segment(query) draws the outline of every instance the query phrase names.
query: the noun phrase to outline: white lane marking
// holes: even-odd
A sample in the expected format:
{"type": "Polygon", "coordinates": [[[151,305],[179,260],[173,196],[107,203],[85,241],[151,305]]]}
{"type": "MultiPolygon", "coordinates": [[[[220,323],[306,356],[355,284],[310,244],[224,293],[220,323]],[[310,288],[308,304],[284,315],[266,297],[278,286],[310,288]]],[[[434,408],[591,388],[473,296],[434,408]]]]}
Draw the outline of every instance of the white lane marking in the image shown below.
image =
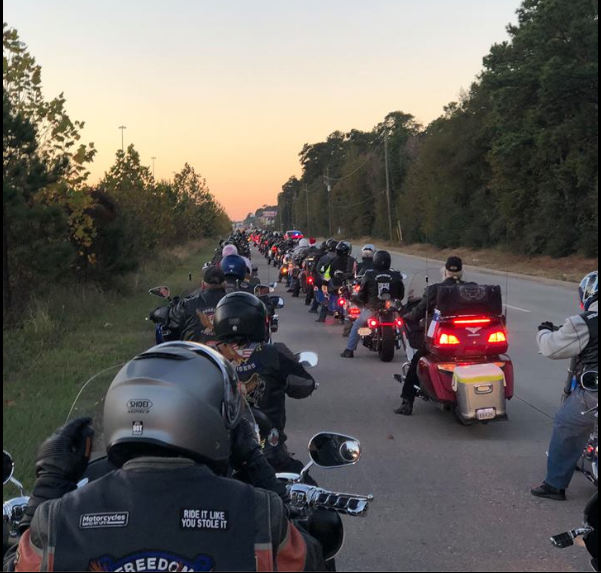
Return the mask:
{"type": "Polygon", "coordinates": [[[522,312],[527,313],[532,313],[532,311],[509,305],[504,305],[508,308],[522,312]]]}

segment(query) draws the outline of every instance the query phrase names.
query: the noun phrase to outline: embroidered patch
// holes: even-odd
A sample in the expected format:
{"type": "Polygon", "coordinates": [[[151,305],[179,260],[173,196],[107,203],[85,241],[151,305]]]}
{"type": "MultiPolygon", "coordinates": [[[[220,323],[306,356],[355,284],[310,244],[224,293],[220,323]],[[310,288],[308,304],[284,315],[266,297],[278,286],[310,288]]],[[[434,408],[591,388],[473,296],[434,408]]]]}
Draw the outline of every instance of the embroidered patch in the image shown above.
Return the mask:
{"type": "Polygon", "coordinates": [[[228,511],[195,509],[180,509],[180,529],[188,531],[227,531],[229,528],[228,511]]]}
{"type": "Polygon", "coordinates": [[[88,571],[99,571],[136,572],[140,571],[151,572],[186,572],[191,571],[206,572],[215,570],[215,561],[210,555],[199,555],[193,559],[189,559],[175,554],[158,551],[145,551],[131,554],[121,558],[115,558],[111,556],[103,556],[89,562],[88,571]]]}
{"type": "Polygon", "coordinates": [[[109,513],[104,513],[84,514],[80,516],[79,528],[82,529],[117,528],[127,527],[129,519],[129,512],[111,512],[109,513]]]}

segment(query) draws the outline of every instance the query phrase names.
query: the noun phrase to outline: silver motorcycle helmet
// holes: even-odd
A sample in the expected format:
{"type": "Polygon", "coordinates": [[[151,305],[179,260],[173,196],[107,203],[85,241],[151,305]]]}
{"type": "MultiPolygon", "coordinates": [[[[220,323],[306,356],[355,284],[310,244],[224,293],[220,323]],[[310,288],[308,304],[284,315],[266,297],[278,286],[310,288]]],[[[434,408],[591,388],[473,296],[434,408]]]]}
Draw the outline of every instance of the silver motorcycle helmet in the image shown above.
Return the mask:
{"type": "Polygon", "coordinates": [[[244,401],[238,376],[233,366],[218,353],[206,346],[190,342],[169,342],[154,347],[136,357],[125,365],[114,379],[106,395],[104,407],[104,435],[109,458],[117,465],[124,463],[129,452],[136,454],[168,451],[175,455],[187,456],[220,468],[227,466],[231,447],[230,431],[238,425],[243,415],[244,401]]]}

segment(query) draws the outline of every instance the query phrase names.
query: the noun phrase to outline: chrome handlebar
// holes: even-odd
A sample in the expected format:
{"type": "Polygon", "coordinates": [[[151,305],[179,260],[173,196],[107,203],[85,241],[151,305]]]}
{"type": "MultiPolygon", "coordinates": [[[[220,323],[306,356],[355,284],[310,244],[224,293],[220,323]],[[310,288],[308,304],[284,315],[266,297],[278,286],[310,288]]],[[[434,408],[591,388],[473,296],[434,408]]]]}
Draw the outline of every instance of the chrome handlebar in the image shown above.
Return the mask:
{"type": "Polygon", "coordinates": [[[321,488],[298,483],[290,486],[289,489],[291,506],[296,511],[303,514],[318,508],[333,510],[341,514],[356,517],[363,517],[367,514],[369,507],[369,503],[375,499],[373,495],[366,496],[351,494],[331,492],[321,488]]]}

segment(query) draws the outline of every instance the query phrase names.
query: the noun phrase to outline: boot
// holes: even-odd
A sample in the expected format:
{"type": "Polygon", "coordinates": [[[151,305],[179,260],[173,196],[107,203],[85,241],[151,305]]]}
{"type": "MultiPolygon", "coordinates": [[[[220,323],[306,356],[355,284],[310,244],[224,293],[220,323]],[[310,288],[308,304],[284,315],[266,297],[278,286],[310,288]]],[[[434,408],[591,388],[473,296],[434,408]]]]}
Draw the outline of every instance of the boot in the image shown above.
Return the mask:
{"type": "Polygon", "coordinates": [[[531,494],[536,497],[558,501],[566,501],[566,489],[558,489],[551,486],[544,481],[541,485],[531,490],[531,494]]]}
{"type": "Polygon", "coordinates": [[[413,401],[404,398],[400,407],[394,410],[394,413],[397,414],[407,416],[411,416],[413,412],[413,408],[414,404],[413,401]]]}
{"type": "Polygon", "coordinates": [[[354,351],[347,349],[345,349],[343,353],[341,355],[342,358],[354,358],[354,351]]]}

